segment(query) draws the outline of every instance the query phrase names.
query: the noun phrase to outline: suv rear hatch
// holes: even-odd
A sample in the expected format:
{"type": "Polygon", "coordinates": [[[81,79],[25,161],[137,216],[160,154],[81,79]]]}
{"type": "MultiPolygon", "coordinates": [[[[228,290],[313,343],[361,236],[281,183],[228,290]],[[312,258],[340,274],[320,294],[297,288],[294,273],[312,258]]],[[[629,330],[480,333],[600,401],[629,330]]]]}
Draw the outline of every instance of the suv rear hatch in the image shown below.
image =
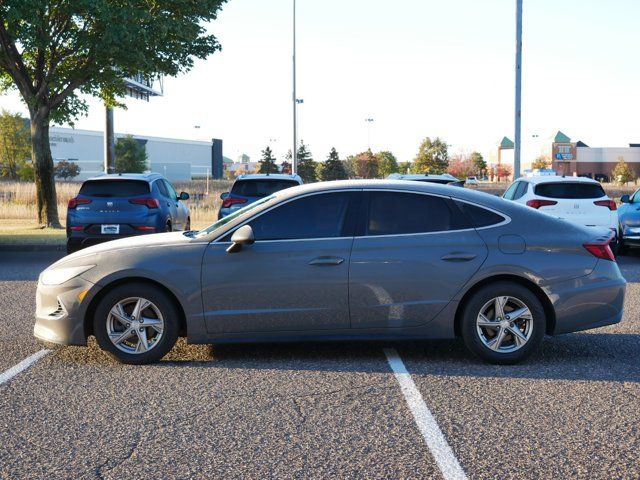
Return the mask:
{"type": "Polygon", "coordinates": [[[549,182],[535,185],[534,193],[538,199],[531,200],[527,203],[548,214],[586,226],[610,226],[612,210],[615,210],[615,203],[609,199],[600,184],[581,182],[549,182]],[[532,205],[534,202],[537,206],[532,205]]]}

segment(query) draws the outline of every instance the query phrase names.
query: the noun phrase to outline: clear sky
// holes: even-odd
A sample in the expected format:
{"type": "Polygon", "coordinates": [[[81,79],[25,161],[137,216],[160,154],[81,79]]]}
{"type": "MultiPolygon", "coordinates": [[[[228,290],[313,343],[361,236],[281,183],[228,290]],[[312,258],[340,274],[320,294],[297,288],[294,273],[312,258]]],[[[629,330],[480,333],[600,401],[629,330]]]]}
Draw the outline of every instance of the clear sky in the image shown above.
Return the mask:
{"type": "MultiPolygon", "coordinates": [[[[441,135],[451,146],[451,152],[479,150],[487,156],[504,135],[513,139],[514,120],[515,0],[298,0],[298,98],[305,99],[299,110],[299,135],[310,147],[315,159],[324,159],[333,145],[343,157],[367,149],[367,117],[371,117],[371,149],[392,151],[401,161],[413,159],[422,138],[441,135]]],[[[630,142],[640,142],[640,63],[637,57],[640,45],[640,0],[524,0],[522,133],[525,156],[531,154],[534,134],[546,139],[559,130],[592,146],[625,146],[630,142]]],[[[191,139],[223,138],[225,155],[234,159],[242,152],[256,160],[269,142],[280,160],[292,144],[291,69],[291,0],[230,0],[210,29],[216,35],[224,48],[183,76],[165,79],[165,96],[146,102],[127,99],[128,110],[116,110],[115,123],[117,132],[191,139]]],[[[92,100],[89,115],[76,122],[76,128],[103,130],[104,112],[98,101],[92,100]]],[[[1,107],[24,111],[15,93],[0,97],[1,107]]]]}

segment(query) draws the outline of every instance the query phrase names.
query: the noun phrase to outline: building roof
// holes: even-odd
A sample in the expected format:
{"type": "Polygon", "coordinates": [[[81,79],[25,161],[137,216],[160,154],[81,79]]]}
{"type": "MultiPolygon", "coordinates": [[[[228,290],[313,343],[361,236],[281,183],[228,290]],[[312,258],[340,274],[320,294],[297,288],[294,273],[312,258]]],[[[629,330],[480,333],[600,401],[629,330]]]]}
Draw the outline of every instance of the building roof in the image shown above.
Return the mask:
{"type": "Polygon", "coordinates": [[[500,143],[500,148],[503,149],[513,149],[515,145],[514,146],[514,142],[507,137],[505,136],[500,143]]]}
{"type": "Polygon", "coordinates": [[[571,139],[566,135],[560,131],[558,131],[555,136],[554,138],[554,142],[557,143],[570,143],[571,139]]]}
{"type": "Polygon", "coordinates": [[[577,147],[589,147],[588,145],[581,141],[578,141],[576,144],[577,147]]]}

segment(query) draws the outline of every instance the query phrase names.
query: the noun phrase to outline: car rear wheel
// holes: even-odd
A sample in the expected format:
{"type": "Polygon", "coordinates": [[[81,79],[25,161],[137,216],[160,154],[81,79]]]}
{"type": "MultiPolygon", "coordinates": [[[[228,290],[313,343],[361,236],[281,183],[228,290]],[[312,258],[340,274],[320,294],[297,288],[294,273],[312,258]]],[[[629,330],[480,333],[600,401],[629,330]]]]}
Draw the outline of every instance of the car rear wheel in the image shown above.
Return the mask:
{"type": "Polygon", "coordinates": [[[165,228],[165,232],[171,232],[172,230],[172,225],[170,221],[167,221],[165,228]]]}
{"type": "Polygon", "coordinates": [[[177,340],[179,327],[178,312],[174,304],[163,291],[156,287],[142,283],[132,283],[121,285],[108,292],[99,303],[94,316],[94,333],[99,346],[122,363],[133,364],[145,364],[157,361],[169,352],[177,340]]]}
{"type": "Polygon", "coordinates": [[[465,306],[462,322],[462,333],[465,344],[469,350],[487,362],[498,364],[514,364],[526,359],[539,347],[544,337],[546,322],[544,309],[535,294],[522,285],[508,282],[501,282],[488,285],[473,294],[465,306]]]}
{"type": "Polygon", "coordinates": [[[191,229],[191,227],[190,218],[187,218],[187,222],[186,222],[184,230],[186,231],[190,231],[191,229]]]}

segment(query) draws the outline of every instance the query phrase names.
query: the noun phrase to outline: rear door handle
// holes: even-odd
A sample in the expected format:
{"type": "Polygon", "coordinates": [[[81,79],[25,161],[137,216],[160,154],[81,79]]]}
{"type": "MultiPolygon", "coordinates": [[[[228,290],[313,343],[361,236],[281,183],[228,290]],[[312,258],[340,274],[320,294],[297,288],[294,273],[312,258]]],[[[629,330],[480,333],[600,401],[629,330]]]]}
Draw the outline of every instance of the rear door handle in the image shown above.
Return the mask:
{"type": "Polygon", "coordinates": [[[476,258],[477,254],[465,253],[451,253],[441,257],[441,260],[449,262],[463,262],[470,261],[476,258]]]}
{"type": "Polygon", "coordinates": [[[320,266],[334,266],[339,265],[344,262],[344,258],[339,257],[325,256],[321,256],[315,258],[308,262],[309,265],[320,266]]]}

